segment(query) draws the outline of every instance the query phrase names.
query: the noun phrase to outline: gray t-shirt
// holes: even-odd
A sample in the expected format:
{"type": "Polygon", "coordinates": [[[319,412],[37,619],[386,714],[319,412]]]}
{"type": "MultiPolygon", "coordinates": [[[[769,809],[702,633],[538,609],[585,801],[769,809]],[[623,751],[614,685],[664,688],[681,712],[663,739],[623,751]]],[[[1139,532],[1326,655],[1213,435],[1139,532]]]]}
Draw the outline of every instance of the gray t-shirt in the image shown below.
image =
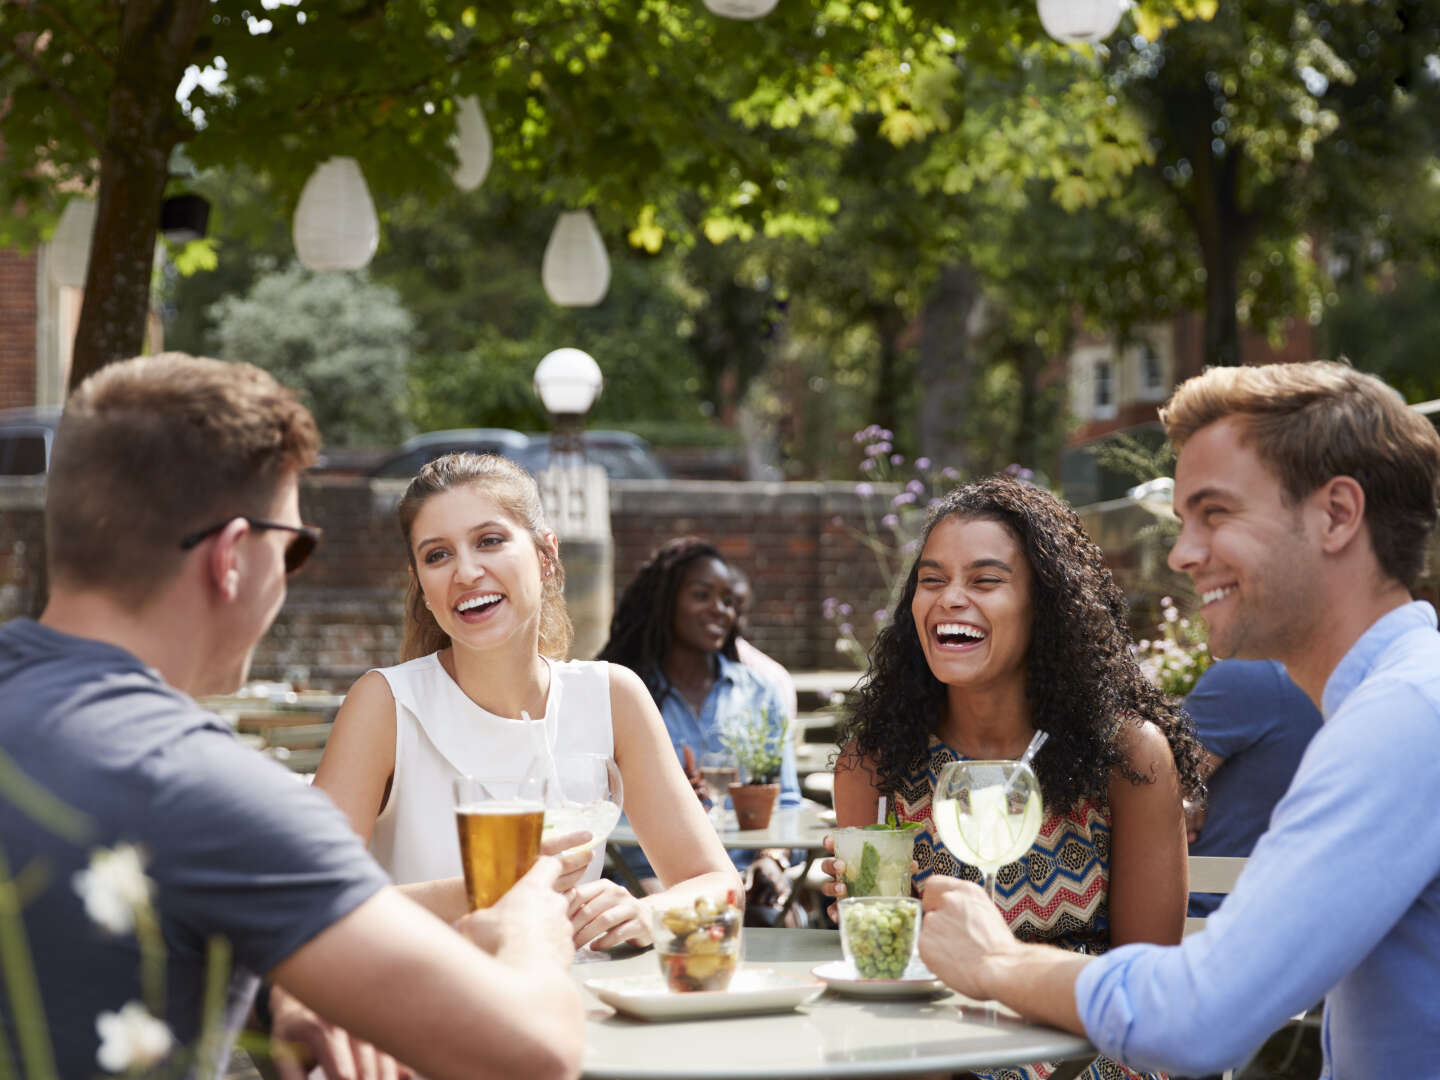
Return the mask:
{"type": "MultiPolygon", "coordinates": [[[[0,626],[0,741],[0,828],[0,845],[11,875],[26,873],[41,887],[25,904],[24,922],[60,1076],[98,1076],[96,1017],[142,999],[140,953],[135,934],[109,935],[89,918],[72,881],[94,848],[128,842],[143,847],[166,952],[165,1017],[180,1047],[192,1050],[199,1033],[208,941],[223,937],[232,950],[227,1029],[233,1037],[250,1006],[258,978],[388,883],[334,804],[275,763],[239,743],[227,727],[126,651],[104,643],[60,633],[26,619],[0,626]],[[58,835],[13,794],[12,768],[81,816],[85,835],[78,841],[58,835]]],[[[10,1047],[17,1047],[11,1002],[0,984],[0,1018],[10,1047]]]]}

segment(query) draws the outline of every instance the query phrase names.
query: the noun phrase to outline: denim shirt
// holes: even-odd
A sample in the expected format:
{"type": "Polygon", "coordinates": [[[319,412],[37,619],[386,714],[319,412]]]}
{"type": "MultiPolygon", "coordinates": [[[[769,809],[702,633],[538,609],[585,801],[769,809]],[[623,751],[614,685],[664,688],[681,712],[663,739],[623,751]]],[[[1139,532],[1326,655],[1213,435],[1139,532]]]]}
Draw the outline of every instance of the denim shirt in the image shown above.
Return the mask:
{"type": "MultiPolygon", "coordinates": [[[[717,675],[698,716],[679,692],[662,693],[659,708],[677,756],[683,761],[683,746],[690,746],[698,762],[703,753],[724,750],[720,735],[724,727],[747,712],[767,711],[772,734],[778,734],[785,721],[787,711],[778,689],[748,667],[717,654],[718,668],[717,675]]],[[[801,803],[793,740],[787,737],[784,742],[780,775],[780,807],[795,807],[801,803]]],[[[662,674],[661,685],[666,686],[662,674]]]]}
{"type": "MultiPolygon", "coordinates": [[[[690,746],[698,762],[703,753],[724,750],[719,734],[726,724],[748,711],[766,710],[774,733],[778,734],[786,718],[786,709],[778,689],[747,667],[717,654],[718,667],[716,677],[698,715],[678,692],[662,692],[658,706],[677,757],[683,762],[683,747],[690,746]]],[[[793,739],[787,735],[782,752],[779,805],[783,808],[799,806],[801,801],[793,739]]],[[[640,877],[654,874],[639,848],[625,848],[626,861],[640,877]]],[[[742,868],[754,858],[754,852],[731,851],[732,861],[742,868]]],[[[658,679],[662,687],[667,687],[663,675],[658,679]]]]}
{"type": "Polygon", "coordinates": [[[1435,793],[1440,782],[1440,639],[1432,606],[1414,601],[1383,615],[1361,636],[1331,673],[1322,695],[1324,721],[1236,885],[1202,930],[1178,946],[1128,945],[1086,964],[1075,985],[1077,1011],[1092,1042],[1107,1056],[1132,1064],[1201,1075],[1239,1064],[1290,1017],[1325,997],[1323,1080],[1435,1076],[1440,1058],[1440,826],[1436,822],[1435,793]]]}

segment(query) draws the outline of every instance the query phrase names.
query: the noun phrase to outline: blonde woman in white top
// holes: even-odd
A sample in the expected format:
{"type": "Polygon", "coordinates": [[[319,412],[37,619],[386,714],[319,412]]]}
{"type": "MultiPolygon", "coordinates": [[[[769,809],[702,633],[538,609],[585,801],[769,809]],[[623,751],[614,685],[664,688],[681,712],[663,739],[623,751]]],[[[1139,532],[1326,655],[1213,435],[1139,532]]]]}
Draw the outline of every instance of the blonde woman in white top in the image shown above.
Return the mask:
{"type": "Polygon", "coordinates": [[[599,860],[570,854],[562,884],[568,891],[576,945],[606,948],[622,942],[650,943],[648,908],[675,903],[698,890],[743,893],[739,879],[675,757],[659,713],[639,677],[621,665],[562,661],[571,640],[557,540],[546,526],[535,482],[522,468],[494,455],[452,454],[426,465],[408,487],[397,508],[411,563],[403,650],[407,663],[366,673],[353,685],[337,716],[314,782],[328,792],[397,883],[443,918],[454,919],[466,912],[449,780],[458,775],[521,773],[535,754],[601,753],[613,757],[622,775],[626,815],[665,890],[640,901],[614,882],[598,879],[599,860]]]}

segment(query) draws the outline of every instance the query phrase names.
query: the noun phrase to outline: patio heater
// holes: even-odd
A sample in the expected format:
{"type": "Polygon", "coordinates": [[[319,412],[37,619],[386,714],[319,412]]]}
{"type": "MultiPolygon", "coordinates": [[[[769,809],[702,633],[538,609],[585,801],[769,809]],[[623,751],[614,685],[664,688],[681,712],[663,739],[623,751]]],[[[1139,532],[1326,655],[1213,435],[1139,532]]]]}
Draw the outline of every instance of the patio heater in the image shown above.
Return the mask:
{"type": "Polygon", "coordinates": [[[606,641],[613,605],[613,539],[611,531],[608,481],[604,468],[586,461],[583,420],[603,386],[603,375],[593,357],[577,348],[560,348],[547,354],[534,371],[534,387],[552,420],[549,462],[536,478],[551,526],[560,540],[565,573],[565,595],[575,632],[573,656],[594,656],[606,641]]]}

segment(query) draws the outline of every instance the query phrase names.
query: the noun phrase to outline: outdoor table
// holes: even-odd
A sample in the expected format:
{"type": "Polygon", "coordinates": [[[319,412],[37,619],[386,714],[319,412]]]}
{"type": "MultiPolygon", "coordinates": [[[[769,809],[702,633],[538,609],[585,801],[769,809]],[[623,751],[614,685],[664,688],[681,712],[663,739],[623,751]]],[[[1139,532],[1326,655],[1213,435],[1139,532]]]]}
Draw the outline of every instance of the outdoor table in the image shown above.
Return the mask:
{"type": "MultiPolygon", "coordinates": [[[[1093,1060],[1096,1052],[1086,1039],[1023,1020],[1002,1006],[978,1003],[953,992],[932,998],[878,1000],[845,997],[829,991],[809,1003],[787,1012],[697,1020],[648,1021],[626,1018],[586,992],[586,1046],[582,1074],[594,1080],[739,1080],[743,1078],[787,1078],[871,1077],[950,1073],[988,1066],[1025,1064],[1040,1061],[1065,1062],[1053,1076],[1058,1080],[1075,1076],[1093,1060]]],[[[743,932],[743,963],[788,974],[807,975],[816,964],[841,959],[838,931],[746,928],[743,932]]],[[[578,981],[599,977],[660,974],[653,950],[623,959],[574,964],[571,975],[578,981]]]]}
{"type": "MultiPolygon", "coordinates": [[[[756,830],[738,830],[733,811],[724,811],[728,827],[719,830],[719,836],[726,849],[758,850],[776,848],[805,850],[806,858],[796,886],[791,892],[782,910],[787,910],[799,893],[799,884],[805,881],[815,857],[824,850],[823,838],[836,830],[832,812],[817,803],[806,801],[798,807],[774,810],[768,828],[756,830]]],[[[610,863],[636,895],[643,895],[643,891],[621,856],[620,847],[637,845],[638,841],[628,822],[623,821],[608,835],[607,846],[610,863]]]]}

